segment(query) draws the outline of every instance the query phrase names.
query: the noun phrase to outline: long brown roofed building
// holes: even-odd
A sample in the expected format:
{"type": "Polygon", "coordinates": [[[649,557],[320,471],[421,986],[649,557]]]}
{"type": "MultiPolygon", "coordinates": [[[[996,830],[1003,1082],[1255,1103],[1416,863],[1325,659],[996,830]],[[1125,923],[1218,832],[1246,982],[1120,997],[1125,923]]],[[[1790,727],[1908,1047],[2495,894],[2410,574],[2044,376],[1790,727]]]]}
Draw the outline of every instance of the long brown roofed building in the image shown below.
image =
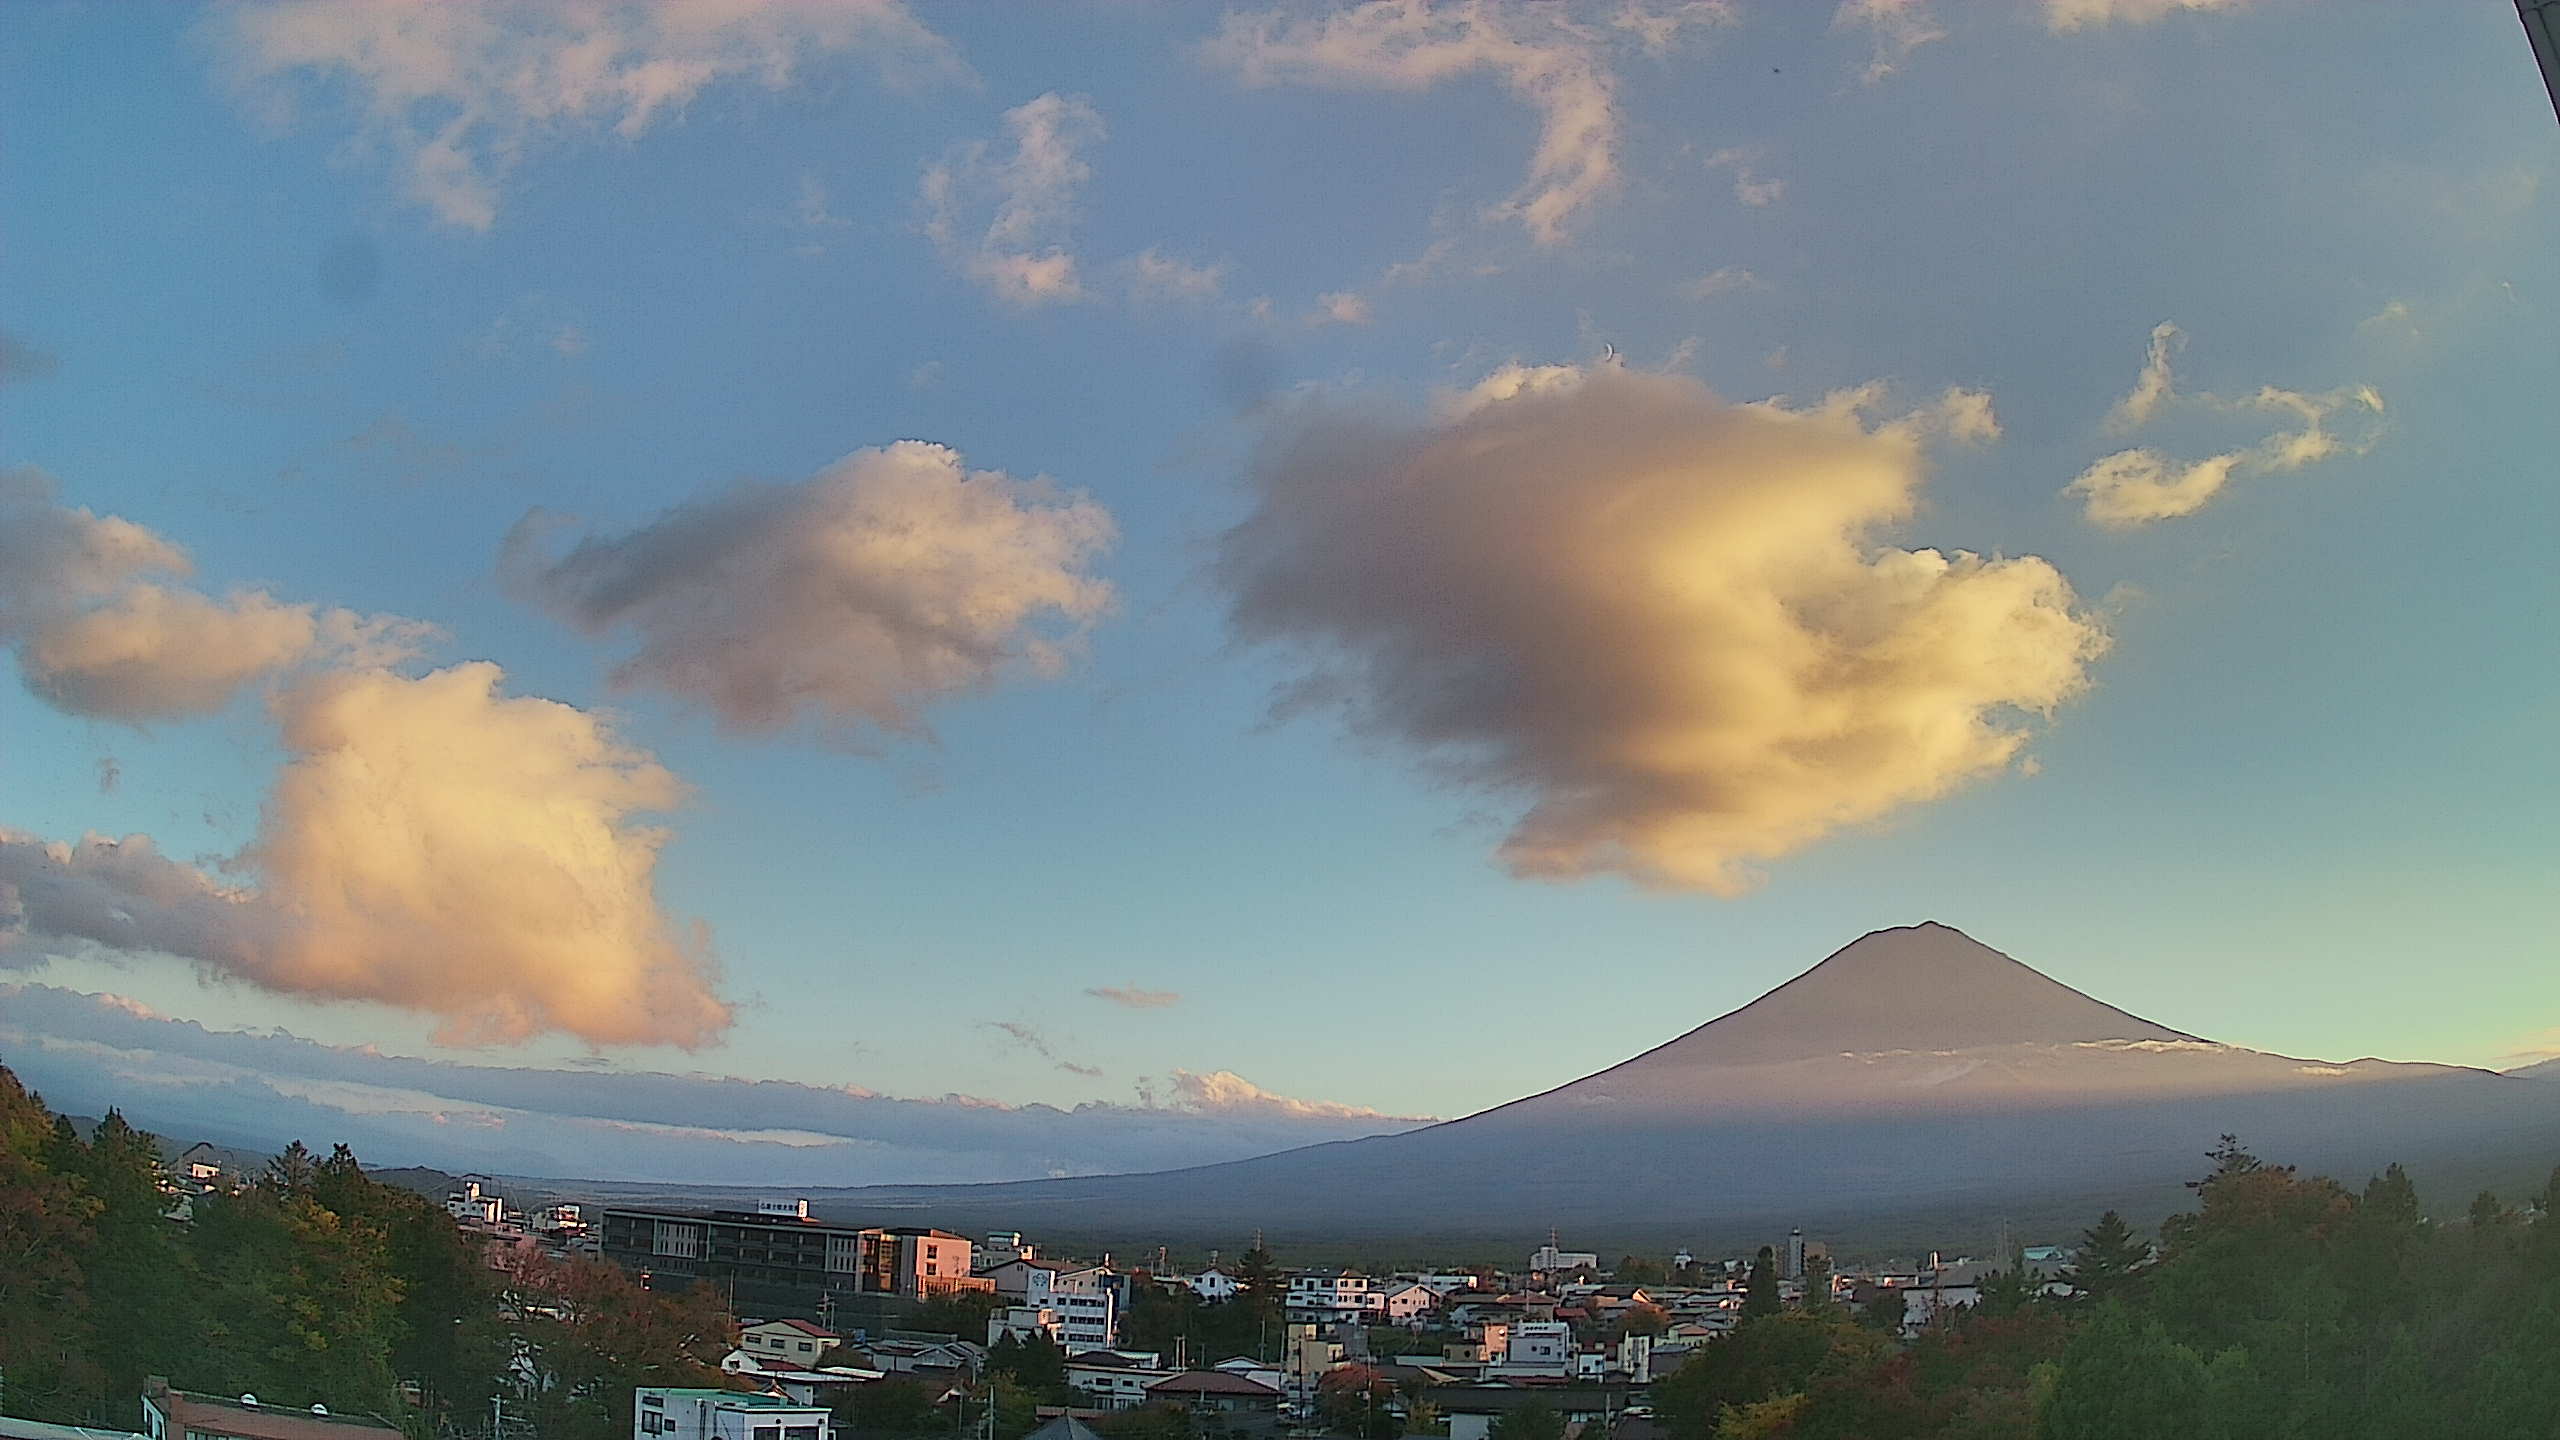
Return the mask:
{"type": "Polygon", "coordinates": [[[162,1377],[150,1377],[142,1395],[146,1431],[151,1440],[381,1440],[401,1434],[391,1423],[374,1417],[333,1414],[318,1405],[305,1409],[259,1403],[253,1397],[225,1398],[171,1389],[162,1377]]]}

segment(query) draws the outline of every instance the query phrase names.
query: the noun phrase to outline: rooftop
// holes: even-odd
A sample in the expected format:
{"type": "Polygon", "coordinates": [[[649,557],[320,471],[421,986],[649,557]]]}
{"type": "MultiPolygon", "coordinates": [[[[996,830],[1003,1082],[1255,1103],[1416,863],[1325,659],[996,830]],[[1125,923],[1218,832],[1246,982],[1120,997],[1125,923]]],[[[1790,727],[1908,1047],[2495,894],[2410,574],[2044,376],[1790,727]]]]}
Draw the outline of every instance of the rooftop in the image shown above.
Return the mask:
{"type": "Polygon", "coordinates": [[[1271,1398],[1280,1395],[1277,1389],[1244,1376],[1215,1369],[1185,1371],[1152,1383],[1147,1387],[1149,1391],[1188,1395],[1224,1395],[1255,1398],[1271,1398]]]}
{"type": "Polygon", "coordinates": [[[64,1425],[0,1416],[0,1440],[143,1440],[138,1436],[124,1431],[64,1425]]]}
{"type": "Polygon", "coordinates": [[[747,1408],[779,1410],[799,1410],[823,1407],[806,1406],[780,1395],[702,1387],[649,1387],[638,1391],[642,1395],[657,1395],[672,1400],[698,1400],[747,1408]]]}
{"type": "Polygon", "coordinates": [[[250,1402],[243,1399],[161,1388],[146,1391],[146,1398],[188,1431],[209,1431],[246,1440],[337,1440],[354,1432],[369,1435],[398,1432],[396,1426],[373,1416],[334,1413],[327,1410],[250,1402]]]}

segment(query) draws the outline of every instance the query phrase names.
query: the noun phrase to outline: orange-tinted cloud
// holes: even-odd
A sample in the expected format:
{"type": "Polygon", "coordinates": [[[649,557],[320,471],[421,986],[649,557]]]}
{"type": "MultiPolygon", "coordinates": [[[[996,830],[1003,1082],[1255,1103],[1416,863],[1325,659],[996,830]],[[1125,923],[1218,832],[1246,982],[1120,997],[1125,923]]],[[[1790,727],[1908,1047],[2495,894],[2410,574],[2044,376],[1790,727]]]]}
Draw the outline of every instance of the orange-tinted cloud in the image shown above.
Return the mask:
{"type": "Polygon", "coordinates": [[[733,732],[769,733],[806,718],[841,732],[867,725],[898,734],[922,730],[921,707],[939,698],[984,688],[1014,667],[1047,675],[1063,668],[1072,641],[1112,604],[1112,587],[1088,570],[1115,534],[1108,512],[1091,500],[990,471],[969,472],[956,450],[911,441],[856,452],[800,484],[747,486],[681,507],[627,534],[587,538],[561,556],[543,553],[548,517],[529,515],[508,541],[502,567],[520,593],[591,635],[629,629],[640,649],[614,672],[618,684],[663,690],[706,703],[733,732]]]}
{"type": "Polygon", "coordinates": [[[1254,469],[1254,513],[1226,536],[1218,565],[1245,638],[1290,646],[1305,659],[1300,699],[1343,702],[1355,726],[1408,744],[1450,775],[1527,798],[1500,854],[1515,873],[1559,879],[1616,870],[1647,884],[1738,893],[1768,861],[1999,771],[2020,758],[2038,720],[2082,691],[2107,638],[2060,573],[2042,559],[1900,548],[1885,538],[1916,510],[1929,435],[1986,440],[1998,432],[1986,399],[1962,391],[1900,420],[1868,421],[1869,391],[1809,409],[1727,403],[1690,378],[1609,367],[1507,367],[1419,426],[1324,414],[1302,417],[1254,469]]]}
{"type": "Polygon", "coordinates": [[[374,1001],[442,1017],[440,1039],[455,1043],[516,1042],[553,1030],[601,1044],[706,1044],[730,1024],[707,932],[666,916],[655,897],[654,866],[668,833],[641,818],[682,804],[683,786],[649,754],[620,740],[597,716],[554,701],[503,695],[497,666],[473,662],[412,679],[382,669],[324,672],[291,685],[275,702],[288,761],[269,798],[258,837],[230,867],[255,884],[231,884],[159,854],[146,836],[52,844],[0,833],[0,946],[25,955],[68,941],[175,955],[270,990],[324,998],[374,1001]]]}
{"type": "Polygon", "coordinates": [[[310,662],[381,665],[404,657],[434,634],[433,626],[279,601],[260,590],[237,590],[219,599],[147,578],[185,576],[192,569],[183,549],[138,524],[59,503],[51,477],[23,468],[0,475],[0,644],[12,645],[29,690],[67,713],[130,722],[183,718],[221,711],[244,687],[310,662]]]}

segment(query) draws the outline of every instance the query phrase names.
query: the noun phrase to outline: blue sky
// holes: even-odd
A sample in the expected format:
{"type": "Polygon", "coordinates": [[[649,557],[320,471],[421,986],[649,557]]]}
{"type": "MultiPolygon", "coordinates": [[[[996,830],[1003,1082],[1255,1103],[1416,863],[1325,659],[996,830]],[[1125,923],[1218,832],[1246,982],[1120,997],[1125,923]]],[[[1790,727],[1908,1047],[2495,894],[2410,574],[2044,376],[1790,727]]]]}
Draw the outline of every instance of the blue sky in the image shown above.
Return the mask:
{"type": "MultiPolygon", "coordinates": [[[[161,1015],[487,1065],[594,1063],[1022,1103],[1222,1106],[1241,1093],[1174,1082],[1228,1071],[1267,1092],[1404,1115],[1456,1115],[1577,1076],[1740,1004],[1869,928],[1939,918],[2107,1000],[2189,1031],[2285,1053],[2505,1063],[2560,1041],[2553,893],[2551,351],[2552,115],[2506,7],[1934,0],[1934,4],[1475,6],[1017,7],[572,9],[437,29],[406,8],[23,6],[0,53],[7,334],[23,356],[0,387],[0,463],[53,476],[50,506],[130,521],[188,552],[194,590],[423,621],[442,632],[379,670],[386,705],[447,665],[494,661],[504,696],[558,700],[682,782],[671,810],[566,811],[589,839],[665,826],[653,871],[606,867],[617,905],[709,927],[700,991],[735,1009],[689,1052],[546,1014],[495,1044],[460,1045],[429,933],[374,915],[419,952],[380,964],[339,936],[290,965],[120,946],[21,914],[4,958],[24,982],[127,997],[161,1015]],[[1893,754],[1826,776],[1857,812],[1747,862],[1751,884],[1642,884],[1620,863],[1543,879],[1502,858],[1521,815],[1565,786],[1540,758],[1453,780],[1391,663],[1420,641],[1391,613],[1316,620],[1340,513],[1298,510],[1292,437],[1452,447],[1509,414],[1564,441],[1623,388],[1717,436],[1777,395],[1799,416],[1874,382],[1844,445],[1901,446],[1912,514],[1858,526],[1851,544],[2042,559],[2105,649],[2069,660],[2050,716],[2017,714],[2002,674],[1962,712],[2028,737],[1997,764],[1949,769],[1893,754]],[[611,683],[640,637],[499,562],[529,510],[604,545],[750,480],[779,506],[852,454],[906,439],[950,447],[1037,532],[1077,503],[1107,512],[1114,540],[1050,571],[1111,588],[1112,604],[997,624],[985,673],[902,690],[923,728],[884,734],[843,688],[770,733],[741,733],[704,689],[611,683]],[[2187,513],[2101,526],[2065,488],[2103,457],[2139,447],[2178,467],[2230,455],[2230,482],[2187,513]],[[1239,598],[1227,529],[1258,513],[1297,525],[1271,611],[1239,598]],[[2174,380],[2146,425],[2109,429],[2164,321],[2174,380]],[[1552,366],[1566,385],[1468,414],[1449,399],[1510,368],[1552,366]],[[617,39],[614,97],[572,90],[566,46],[617,39]],[[2268,461],[2297,418],[2261,386],[2314,404],[2326,454],[2268,461]],[[1989,396],[1997,440],[1930,416],[1950,388],[1989,396]],[[1352,706],[1273,707],[1314,669],[1352,706]],[[458,114],[462,180],[420,148],[458,114]],[[1179,995],[1143,1008],[1091,996],[1108,985],[1179,995]]],[[[317,832],[270,836],[297,698],[377,661],[314,644],[181,717],[0,690],[0,830],[37,842],[132,836],[302,924],[284,869],[323,885],[317,832]]],[[[1375,550],[1455,578],[1468,662],[1554,675],[1490,619],[1532,602],[1455,543],[1465,504],[1375,550]]],[[[22,1027],[12,1059],[58,1090],[115,1068],[22,1027]]],[[[678,644],[719,585],[658,592],[678,644]]],[[[1570,498],[1613,483],[1565,461],[1525,477],[1570,498]]],[[[1639,652],[1563,598],[1586,649],[1639,652]]],[[[1537,757],[1611,737],[1498,732],[1537,757]]],[[[7,620],[27,670],[48,599],[7,620]]],[[[354,802],[334,820],[376,834],[411,822],[354,802]]]]}

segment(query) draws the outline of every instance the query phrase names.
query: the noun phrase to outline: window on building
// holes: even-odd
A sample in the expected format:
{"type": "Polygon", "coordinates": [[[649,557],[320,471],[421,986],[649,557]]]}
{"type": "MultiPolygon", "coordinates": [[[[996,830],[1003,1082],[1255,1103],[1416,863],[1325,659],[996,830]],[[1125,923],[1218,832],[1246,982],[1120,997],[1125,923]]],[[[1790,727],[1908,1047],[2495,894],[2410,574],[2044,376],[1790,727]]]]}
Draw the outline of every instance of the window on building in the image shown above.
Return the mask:
{"type": "Polygon", "coordinates": [[[771,1425],[753,1427],[751,1432],[752,1440],[779,1440],[779,1433],[780,1427],[771,1425]]]}

